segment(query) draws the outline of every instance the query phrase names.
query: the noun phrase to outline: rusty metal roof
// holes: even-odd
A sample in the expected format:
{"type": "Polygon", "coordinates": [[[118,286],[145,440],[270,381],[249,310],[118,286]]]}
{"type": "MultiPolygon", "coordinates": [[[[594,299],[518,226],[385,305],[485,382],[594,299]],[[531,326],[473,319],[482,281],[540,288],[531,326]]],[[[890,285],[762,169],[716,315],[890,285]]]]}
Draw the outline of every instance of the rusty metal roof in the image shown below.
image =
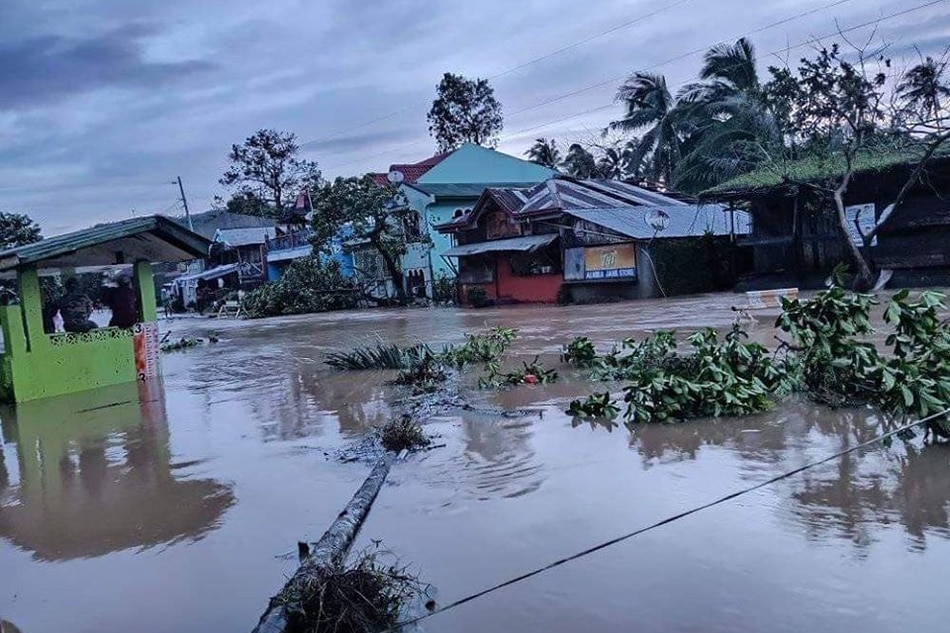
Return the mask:
{"type": "Polygon", "coordinates": [[[443,253],[442,257],[461,257],[492,252],[532,252],[555,241],[560,236],[554,232],[553,234],[533,235],[504,239],[493,240],[456,246],[443,253]]]}

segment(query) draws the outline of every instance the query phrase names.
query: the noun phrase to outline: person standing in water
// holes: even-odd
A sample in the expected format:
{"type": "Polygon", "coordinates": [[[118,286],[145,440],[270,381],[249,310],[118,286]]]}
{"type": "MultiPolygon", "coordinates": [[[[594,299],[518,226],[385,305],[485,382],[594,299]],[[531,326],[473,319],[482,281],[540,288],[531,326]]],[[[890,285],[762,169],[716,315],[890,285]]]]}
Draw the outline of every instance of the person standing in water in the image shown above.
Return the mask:
{"type": "Polygon", "coordinates": [[[112,313],[112,317],[109,323],[110,327],[130,328],[138,321],[138,306],[136,294],[131,286],[129,278],[123,274],[116,279],[117,287],[108,295],[108,302],[112,313]]]}

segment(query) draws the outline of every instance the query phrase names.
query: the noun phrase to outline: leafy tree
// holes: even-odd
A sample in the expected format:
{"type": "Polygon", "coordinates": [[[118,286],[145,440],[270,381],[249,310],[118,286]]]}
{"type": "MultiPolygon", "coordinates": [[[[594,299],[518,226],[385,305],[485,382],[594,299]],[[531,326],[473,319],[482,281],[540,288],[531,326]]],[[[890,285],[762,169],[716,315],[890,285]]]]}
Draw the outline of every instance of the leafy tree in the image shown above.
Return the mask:
{"type": "Polygon", "coordinates": [[[569,148],[564,160],[561,165],[562,169],[567,173],[575,178],[584,179],[595,177],[597,170],[596,160],[592,153],[579,143],[574,143],[569,148]]]}
{"type": "MultiPolygon", "coordinates": [[[[774,109],[784,118],[786,141],[781,153],[770,157],[771,168],[778,171],[783,179],[813,192],[821,203],[833,207],[840,230],[839,239],[856,271],[855,288],[864,289],[871,287],[873,272],[866,253],[879,229],[895,217],[912,187],[918,183],[928,162],[950,135],[940,127],[940,119],[946,120],[946,114],[936,113],[936,120],[916,120],[907,117],[907,109],[896,113],[890,106],[887,82],[890,61],[882,57],[867,60],[862,49],[857,49],[854,62],[842,54],[837,44],[819,51],[813,59],[802,59],[796,71],[785,68],[769,68],[772,78],[763,89],[767,100],[780,105],[774,109]],[[862,246],[857,245],[849,236],[850,221],[846,214],[844,197],[854,176],[858,158],[893,153],[906,154],[914,167],[894,199],[881,213],[872,229],[865,232],[858,226],[862,246]],[[827,168],[832,175],[819,182],[798,182],[787,168],[789,160],[806,157],[827,168]]],[[[914,79],[922,74],[914,72],[902,85],[922,84],[914,79]]],[[[917,95],[904,90],[906,102],[911,104],[917,95]]]]}
{"type": "Polygon", "coordinates": [[[538,138],[532,146],[525,154],[531,162],[554,169],[556,169],[561,161],[561,154],[554,139],[538,138]]]}
{"type": "Polygon", "coordinates": [[[495,97],[493,89],[486,78],[471,80],[459,75],[445,72],[437,88],[437,97],[433,102],[427,117],[430,135],[436,138],[440,152],[451,151],[466,142],[493,147],[497,145],[497,138],[503,127],[502,107],[495,97]]]}
{"type": "Polygon", "coordinates": [[[42,239],[40,226],[28,216],[24,214],[0,212],[0,251],[36,242],[42,239]]]}
{"type": "Polygon", "coordinates": [[[392,281],[397,298],[403,304],[406,300],[403,274],[400,257],[405,254],[407,245],[403,221],[408,214],[415,213],[406,206],[404,198],[395,185],[381,186],[368,175],[362,177],[338,178],[321,186],[313,196],[314,209],[312,222],[317,247],[346,228],[353,242],[366,241],[381,255],[387,273],[392,281]]]}
{"type": "Polygon", "coordinates": [[[234,143],[228,156],[231,165],[219,180],[220,184],[232,189],[232,194],[227,203],[228,210],[233,212],[268,217],[287,222],[293,221],[292,210],[296,198],[301,190],[320,186],[321,174],[316,162],[300,158],[298,145],[295,134],[262,128],[239,145],[234,143]]]}
{"type": "Polygon", "coordinates": [[[673,173],[682,155],[682,137],[687,123],[685,110],[680,107],[668,88],[665,76],[646,72],[635,72],[618,88],[617,99],[623,102],[626,112],[622,118],[610,124],[609,129],[619,130],[627,132],[643,131],[630,162],[637,166],[644,164],[644,175],[666,183],[671,183],[673,173]]]}

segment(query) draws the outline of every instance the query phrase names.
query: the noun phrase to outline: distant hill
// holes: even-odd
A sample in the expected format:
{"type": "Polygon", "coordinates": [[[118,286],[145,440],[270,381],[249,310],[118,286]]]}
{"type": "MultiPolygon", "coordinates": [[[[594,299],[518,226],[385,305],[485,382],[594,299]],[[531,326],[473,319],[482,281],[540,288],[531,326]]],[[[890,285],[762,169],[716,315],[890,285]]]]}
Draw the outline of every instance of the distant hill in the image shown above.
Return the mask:
{"type": "MultiPolygon", "coordinates": [[[[273,220],[257,216],[252,216],[232,213],[224,209],[215,209],[205,212],[191,215],[194,231],[211,240],[218,229],[226,229],[272,227],[276,225],[273,220]]],[[[172,219],[187,228],[189,223],[183,215],[172,219]]]]}

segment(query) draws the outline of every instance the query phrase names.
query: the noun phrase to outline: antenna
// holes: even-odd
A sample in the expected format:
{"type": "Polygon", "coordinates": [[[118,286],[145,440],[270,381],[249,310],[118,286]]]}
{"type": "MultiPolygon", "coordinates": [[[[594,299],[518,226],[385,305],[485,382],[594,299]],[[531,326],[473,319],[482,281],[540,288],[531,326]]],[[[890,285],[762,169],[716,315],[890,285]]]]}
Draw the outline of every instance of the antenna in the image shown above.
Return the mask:
{"type": "Polygon", "coordinates": [[[390,183],[397,184],[404,182],[405,177],[402,171],[397,170],[393,170],[388,173],[387,178],[390,183]]]}
{"type": "Polygon", "coordinates": [[[664,230],[669,226],[670,218],[668,214],[659,209],[653,209],[648,212],[644,218],[646,224],[652,228],[656,232],[660,232],[664,230]]]}

